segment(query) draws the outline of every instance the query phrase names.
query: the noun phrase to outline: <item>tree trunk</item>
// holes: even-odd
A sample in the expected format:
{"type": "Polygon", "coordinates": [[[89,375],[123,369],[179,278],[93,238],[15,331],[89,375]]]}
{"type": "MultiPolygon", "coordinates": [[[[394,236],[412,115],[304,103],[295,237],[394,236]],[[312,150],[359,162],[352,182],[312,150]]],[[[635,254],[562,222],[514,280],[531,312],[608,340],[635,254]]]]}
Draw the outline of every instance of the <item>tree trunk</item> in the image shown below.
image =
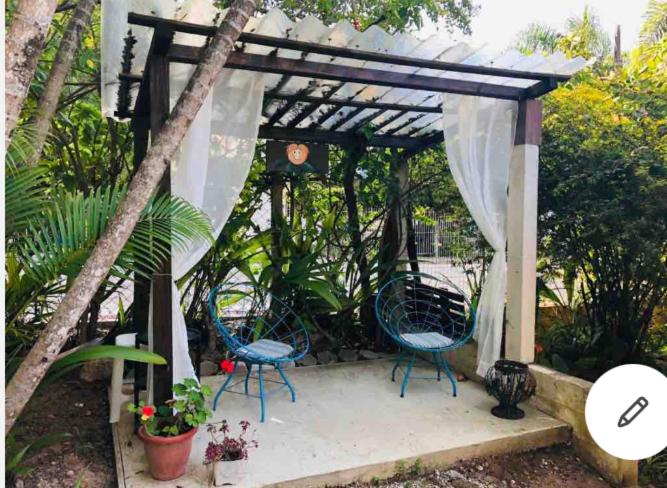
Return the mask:
{"type": "Polygon", "coordinates": [[[17,0],[15,9],[5,40],[5,148],[9,147],[10,136],[17,123],[18,119],[41,53],[51,20],[57,5],[57,0],[17,0]]]}
{"type": "Polygon", "coordinates": [[[343,178],[343,184],[348,215],[348,227],[351,237],[352,248],[359,273],[363,297],[360,313],[360,319],[362,323],[367,324],[373,313],[368,305],[367,300],[371,293],[371,286],[366,252],[361,233],[356,193],[354,187],[354,179],[359,160],[365,152],[365,147],[353,147],[348,150],[345,159],[345,168],[343,178]]]}
{"type": "Polygon", "coordinates": [[[410,245],[410,239],[415,237],[410,234],[410,216],[407,199],[409,174],[408,169],[408,159],[393,150],[390,165],[391,176],[387,190],[387,200],[386,205],[389,210],[381,241],[381,265],[379,281],[380,286],[385,283],[396,270],[399,261],[412,258],[410,254],[410,247],[415,247],[410,245]]]}
{"type": "Polygon", "coordinates": [[[178,100],[172,112],[155,139],[138,171],[133,177],[125,198],[104,234],[98,241],[88,259],[50,321],[47,325],[6,388],[6,434],[10,431],[22,410],[74,329],[79,318],[88,305],[127,241],[151,195],[161,180],[164,172],[222,69],[239,35],[256,8],[255,0],[235,0],[178,100]]]}
{"type": "Polygon", "coordinates": [[[31,138],[33,146],[33,152],[28,160],[28,166],[35,166],[39,160],[49,131],[51,121],[56,112],[60,95],[67,76],[70,70],[83,33],[88,26],[97,0],[80,0],[72,13],[63,35],[50,72],[40,96],[33,122],[35,134],[31,138]]]}
{"type": "Polygon", "coordinates": [[[622,66],[622,62],[621,39],[621,26],[617,24],[614,39],[614,63],[617,69],[620,69],[622,66]]]}

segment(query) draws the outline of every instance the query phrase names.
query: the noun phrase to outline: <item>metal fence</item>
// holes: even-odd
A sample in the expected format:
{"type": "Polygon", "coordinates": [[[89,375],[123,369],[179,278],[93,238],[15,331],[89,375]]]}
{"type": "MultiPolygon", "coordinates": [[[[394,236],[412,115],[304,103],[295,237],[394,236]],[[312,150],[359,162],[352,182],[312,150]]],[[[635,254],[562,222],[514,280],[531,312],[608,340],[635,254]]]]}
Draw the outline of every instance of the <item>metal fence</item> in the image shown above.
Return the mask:
{"type": "Polygon", "coordinates": [[[413,220],[416,249],[420,271],[437,276],[444,275],[463,290],[470,293],[466,272],[478,271],[481,267],[482,253],[479,247],[479,232],[474,224],[463,223],[447,215],[429,211],[413,220]]]}

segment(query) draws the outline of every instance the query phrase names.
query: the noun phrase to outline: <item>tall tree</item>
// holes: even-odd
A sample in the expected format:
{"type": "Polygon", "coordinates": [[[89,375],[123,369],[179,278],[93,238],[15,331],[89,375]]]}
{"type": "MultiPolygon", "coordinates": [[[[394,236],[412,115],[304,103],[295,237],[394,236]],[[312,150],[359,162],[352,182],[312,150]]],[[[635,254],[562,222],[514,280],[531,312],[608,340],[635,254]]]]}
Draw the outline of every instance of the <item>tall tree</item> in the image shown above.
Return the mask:
{"type": "Polygon", "coordinates": [[[581,16],[570,17],[567,21],[566,25],[567,33],[559,42],[559,48],[565,51],[572,56],[581,56],[587,59],[594,58],[603,59],[611,53],[612,45],[609,36],[603,28],[597,15],[587,6],[581,16]]]}
{"type": "Polygon", "coordinates": [[[10,135],[16,125],[42,50],[49,26],[57,5],[57,0],[17,0],[9,28],[6,33],[5,44],[5,147],[9,146],[10,135]]]}
{"type": "Polygon", "coordinates": [[[76,327],[77,323],[129,238],[143,210],[160,181],[169,163],[221,71],[235,43],[256,7],[256,0],[235,0],[206,50],[205,55],[198,65],[167,120],[158,134],[130,184],[127,195],[105,232],[95,246],[85,264],[50,321],[6,388],[5,412],[5,429],[9,432],[37,386],[76,327]]]}
{"type": "Polygon", "coordinates": [[[83,33],[89,23],[97,0],[79,0],[70,17],[52,65],[52,67],[37,104],[34,120],[33,153],[27,164],[33,166],[38,162],[49,131],[51,121],[56,112],[59,97],[68,74],[70,70],[83,33]]]}

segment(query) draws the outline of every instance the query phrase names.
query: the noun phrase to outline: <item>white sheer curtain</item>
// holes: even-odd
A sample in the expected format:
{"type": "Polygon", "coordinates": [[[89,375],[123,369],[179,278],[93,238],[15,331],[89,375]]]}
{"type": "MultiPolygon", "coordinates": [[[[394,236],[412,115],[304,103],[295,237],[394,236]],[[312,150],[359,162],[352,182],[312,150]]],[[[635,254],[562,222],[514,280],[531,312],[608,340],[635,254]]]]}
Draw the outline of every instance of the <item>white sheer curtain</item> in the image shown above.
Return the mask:
{"type": "MultiPolygon", "coordinates": [[[[183,198],[206,213],[211,220],[215,238],[220,234],[233,209],[244,186],[254,155],[261,115],[264,87],[262,74],[230,70],[225,70],[203,105],[181,146],[179,157],[173,161],[171,169],[172,193],[183,198]]],[[[194,371],[189,358],[185,319],[180,305],[181,297],[175,283],[172,290],[173,378],[176,383],[187,377],[194,377],[194,371]]],[[[172,274],[175,281],[181,278],[197,264],[210,248],[210,242],[193,242],[187,250],[174,252],[172,263],[172,274]]],[[[172,80],[172,97],[174,101],[181,88],[177,75],[172,80]]]]}
{"type": "MultiPolygon", "coordinates": [[[[171,164],[171,193],[181,197],[204,212],[211,220],[215,238],[219,235],[231,213],[244,185],[253,159],[261,116],[264,88],[264,76],[256,73],[231,70],[224,70],[205,101],[182,143],[178,154],[171,164]]],[[[209,0],[166,1],[161,0],[102,0],[102,54],[103,68],[102,105],[105,115],[114,116],[123,39],[128,30],[127,13],[131,11],[202,24],[211,24],[215,18],[224,18],[224,11],[217,17],[218,11],[209,0]]],[[[173,381],[180,382],[187,377],[195,377],[194,368],[189,358],[186,327],[182,309],[180,293],[174,281],[172,288],[173,381]]],[[[175,251],[172,260],[172,276],[175,281],[185,276],[190,269],[197,264],[210,248],[211,242],[192,242],[188,249],[175,251]]],[[[172,108],[192,74],[194,67],[172,63],[170,67],[170,99],[172,108]]],[[[177,33],[174,43],[202,46],[204,37],[177,33]]],[[[148,46],[152,34],[151,29],[133,26],[132,30],[141,45],[148,46]]],[[[145,50],[138,49],[134,65],[139,68],[145,64],[145,50]]],[[[152,338],[152,305],[149,314],[149,338],[152,338]]]]}
{"type": "Polygon", "coordinates": [[[517,102],[461,95],[445,95],[443,101],[443,120],[447,159],[455,182],[475,222],[495,253],[484,282],[477,312],[478,322],[475,338],[478,343],[478,362],[477,373],[483,376],[489,368],[500,357],[507,276],[506,258],[508,190],[509,168],[516,124],[517,102]]]}

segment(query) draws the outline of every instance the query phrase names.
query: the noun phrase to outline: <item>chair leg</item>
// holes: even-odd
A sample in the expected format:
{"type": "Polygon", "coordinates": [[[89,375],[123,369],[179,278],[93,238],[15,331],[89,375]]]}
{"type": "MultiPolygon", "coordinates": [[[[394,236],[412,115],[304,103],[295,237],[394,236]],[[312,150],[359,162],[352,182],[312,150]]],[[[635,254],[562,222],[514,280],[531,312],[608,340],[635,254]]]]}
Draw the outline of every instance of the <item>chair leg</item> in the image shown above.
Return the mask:
{"type": "Polygon", "coordinates": [[[416,353],[413,352],[409,362],[403,379],[400,396],[403,398],[411,370],[416,358],[416,353]]]}
{"type": "Polygon", "coordinates": [[[399,354],[397,361],[392,370],[391,379],[393,383],[395,380],[395,373],[398,368],[401,364],[403,355],[403,349],[400,349],[399,354]]]}
{"type": "Polygon", "coordinates": [[[248,386],[249,380],[251,373],[252,367],[252,363],[247,362],[245,363],[246,367],[246,374],[244,384],[244,391],[245,395],[248,395],[248,386]]]}
{"type": "Polygon", "coordinates": [[[260,404],[261,408],[260,423],[264,423],[265,413],[265,405],[264,390],[262,370],[262,364],[258,364],[258,380],[259,386],[260,404]]]}
{"type": "Polygon", "coordinates": [[[291,396],[291,400],[294,404],[295,400],[295,391],[292,384],[291,383],[282,369],[282,368],[279,363],[275,363],[275,367],[279,373],[285,383],[288,387],[290,391],[291,396]]]}
{"type": "Polygon", "coordinates": [[[439,352],[434,352],[433,355],[434,362],[436,366],[437,372],[437,381],[441,381],[441,368],[440,363],[441,361],[439,352]]]}
{"type": "MultiPolygon", "coordinates": [[[[219,399],[226,388],[231,381],[233,377],[233,371],[230,375],[229,373],[227,378],[221,387],[218,391],[214,399],[213,406],[213,410],[215,411],[216,410],[219,399]]],[[[234,363],[234,370],[236,370],[236,367],[238,363],[238,359],[236,359],[234,363]]]]}
{"type": "Polygon", "coordinates": [[[448,377],[452,385],[453,392],[453,396],[456,397],[457,395],[457,391],[456,380],[450,369],[446,360],[443,356],[442,358],[442,366],[443,366],[448,377]]]}

